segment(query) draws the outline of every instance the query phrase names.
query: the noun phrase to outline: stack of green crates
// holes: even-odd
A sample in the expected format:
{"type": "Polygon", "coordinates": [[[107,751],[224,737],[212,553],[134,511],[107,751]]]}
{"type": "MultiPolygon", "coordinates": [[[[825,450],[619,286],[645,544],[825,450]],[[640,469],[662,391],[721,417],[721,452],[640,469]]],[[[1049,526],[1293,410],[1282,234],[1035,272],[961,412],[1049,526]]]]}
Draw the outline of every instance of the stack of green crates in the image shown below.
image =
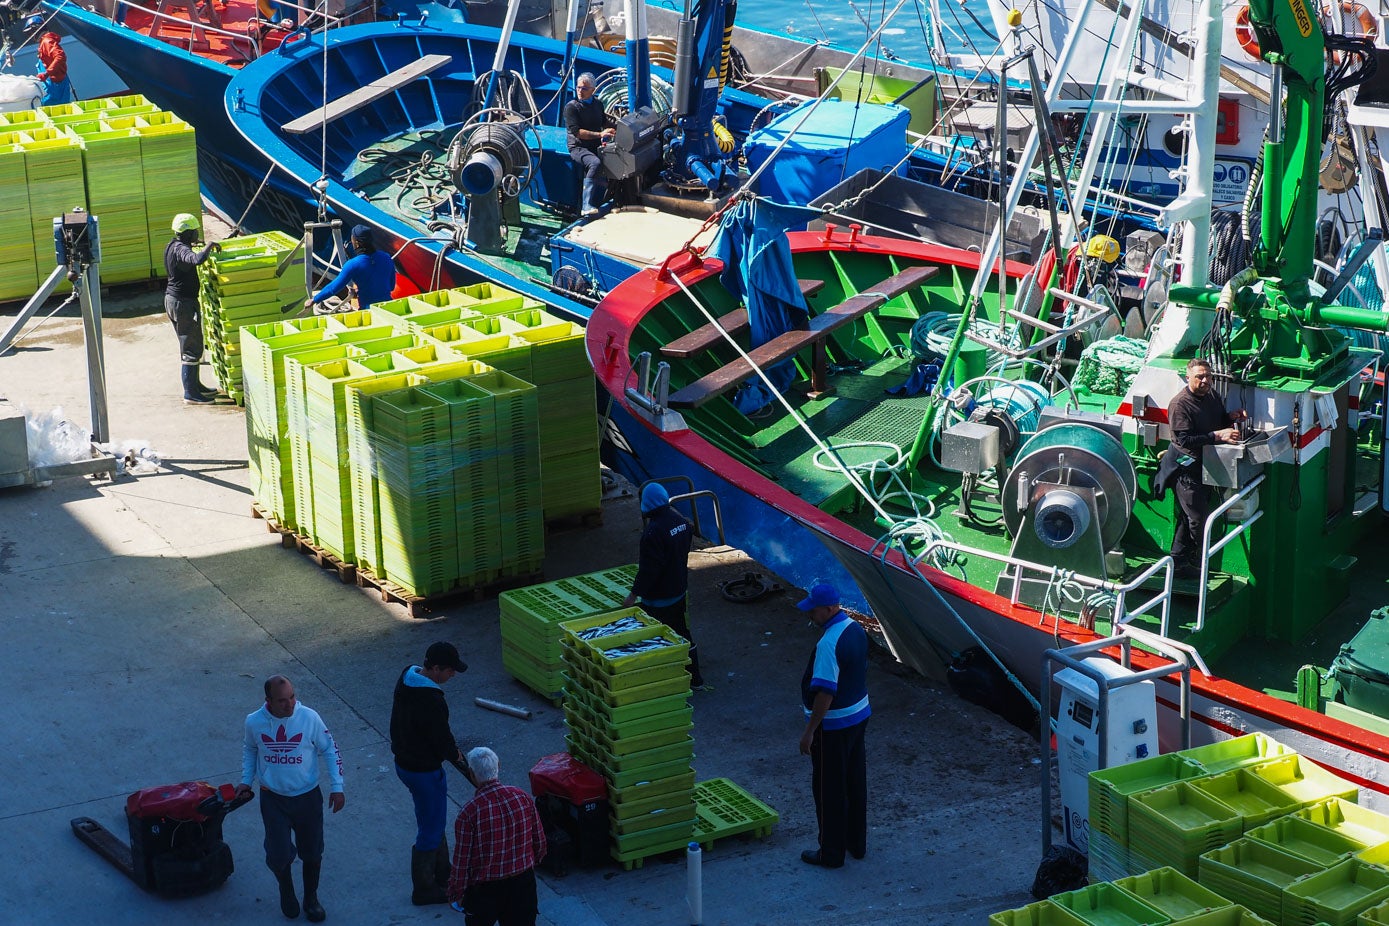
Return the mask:
{"type": "Polygon", "coordinates": [[[1243,821],[1236,810],[1187,782],[1178,783],[1132,795],[1129,800],[1129,849],[1130,867],[1140,871],[1168,865],[1192,877],[1197,875],[1199,858],[1205,853],[1225,845],[1240,836],[1243,830],[1243,821]]]}
{"type": "Polygon", "coordinates": [[[86,198],[82,169],[82,149],[76,138],[65,130],[44,126],[21,132],[15,140],[24,153],[30,224],[29,243],[33,250],[35,263],[41,274],[56,263],[53,229],[54,219],[79,207],[85,207],[86,198]]]}
{"type": "Polygon", "coordinates": [[[206,350],[221,388],[236,402],[244,402],[243,367],[239,330],[243,326],[275,322],[284,318],[286,311],[297,308],[303,297],[303,255],[285,258],[298,247],[298,241],[278,231],[265,234],[226,239],[199,267],[201,282],[199,297],[206,350]]]}
{"type": "Polygon", "coordinates": [[[1088,786],[1089,808],[1089,869],[1095,880],[1113,880],[1129,873],[1128,844],[1128,801],[1130,795],[1204,775],[1204,769],[1197,763],[1173,752],[1096,771],[1089,776],[1088,786]]]}
{"type": "Polygon", "coordinates": [[[290,530],[298,530],[293,501],[293,474],[285,399],[285,360],[288,355],[312,355],[312,362],[326,361],[341,347],[323,329],[324,319],[298,319],[299,326],[285,320],[245,326],[239,329],[251,495],[265,514],[290,530]]]}
{"type": "Polygon", "coordinates": [[[422,383],[424,377],[409,373],[393,373],[349,385],[345,393],[350,492],[352,500],[352,524],[356,565],[381,578],[385,577],[379,517],[380,489],[373,443],[374,412],[371,400],[374,396],[395,392],[422,383]]]}
{"type": "Polygon", "coordinates": [[[563,696],[564,683],[563,634],[560,623],[618,610],[631,589],[636,573],[635,564],[502,592],[499,597],[502,664],[512,676],[546,698],[557,700],[563,696]]]}
{"type": "Polygon", "coordinates": [[[1389,869],[1356,859],[1348,859],[1319,872],[1305,876],[1287,887],[1282,895],[1281,920],[1286,926],[1316,926],[1321,923],[1330,926],[1355,926],[1359,915],[1389,898],[1389,869]]]}
{"type": "Polygon", "coordinates": [[[498,518],[502,555],[502,576],[509,578],[535,576],[542,570],[544,558],[544,529],[541,499],[543,468],[538,435],[539,413],[535,388],[526,382],[499,370],[491,369],[466,379],[470,384],[488,393],[493,399],[494,423],[490,438],[495,441],[498,485],[498,518]]]}
{"type": "Polygon", "coordinates": [[[80,111],[63,123],[67,131],[76,137],[82,146],[87,207],[99,220],[101,260],[100,275],[104,284],[147,280],[151,276],[149,235],[140,137],[135,128],[124,126],[131,119],[106,121],[98,118],[99,112],[80,110],[105,101],[87,101],[68,105],[80,111]]]}
{"type": "Polygon", "coordinates": [[[453,450],[449,405],[425,389],[417,387],[372,396],[369,401],[372,411],[371,433],[377,479],[382,568],[391,581],[413,595],[426,596],[450,590],[458,584],[458,564],[452,472],[453,450]]]}
{"type": "Polygon", "coordinates": [[[201,204],[194,128],[171,113],[155,111],[136,115],[133,128],[140,136],[146,212],[149,232],[149,261],[155,275],[164,275],[163,255],[170,233],[170,222],[179,213],[201,214],[201,204]]]}
{"type": "MultiPolygon", "coordinates": [[[[50,268],[56,259],[51,252],[42,263],[38,263],[36,251],[31,238],[32,232],[23,147],[20,143],[21,133],[10,131],[8,126],[0,123],[0,300],[29,298],[39,285],[38,267],[50,268]]],[[[0,112],[0,120],[7,115],[0,112]]]]}
{"type": "Polygon", "coordinates": [[[1325,870],[1324,866],[1290,855],[1265,843],[1244,837],[1202,855],[1200,859],[1199,880],[1205,886],[1271,920],[1280,921],[1283,893],[1293,883],[1304,876],[1325,870]]]}
{"type": "Polygon", "coordinates": [[[635,608],[561,623],[565,635],[565,714],[569,729],[567,740],[571,754],[604,776],[609,787],[613,857],[629,867],[643,858],[685,846],[694,834],[695,820],[691,691],[687,665],[689,642],[635,608]]]}

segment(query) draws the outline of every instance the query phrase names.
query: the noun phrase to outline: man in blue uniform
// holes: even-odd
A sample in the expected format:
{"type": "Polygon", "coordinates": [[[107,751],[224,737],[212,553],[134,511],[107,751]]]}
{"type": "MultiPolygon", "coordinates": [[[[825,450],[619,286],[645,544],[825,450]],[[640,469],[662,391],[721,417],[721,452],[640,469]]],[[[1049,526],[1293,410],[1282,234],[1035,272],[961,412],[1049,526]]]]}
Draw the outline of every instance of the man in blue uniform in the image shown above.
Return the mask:
{"type": "Polygon", "coordinates": [[[391,255],[376,249],[372,231],[367,225],[356,225],[351,232],[351,245],[356,255],[346,262],[338,275],[330,284],[311,296],[303,305],[311,309],[340,292],[350,283],[355,284],[357,308],[361,310],[369,309],[373,304],[389,300],[396,284],[396,269],[391,255]]]}
{"type": "Polygon", "coordinates": [[[819,829],[819,848],[803,851],[800,858],[809,864],[830,868],[842,867],[846,852],[859,860],[866,854],[867,804],[865,729],[871,712],[866,682],[868,641],[863,627],[840,610],[840,595],[833,585],[817,583],[797,606],[822,631],[803,677],[801,688],[806,724],[799,743],[800,752],[812,759],[812,788],[819,829]]]}
{"type": "Polygon", "coordinates": [[[199,369],[205,346],[200,316],[198,267],[220,246],[214,242],[195,252],[192,246],[197,242],[200,228],[198,218],[192,214],[180,213],[172,220],[173,237],[166,247],[164,258],[167,280],[164,308],[178,336],[184,404],[212,404],[217,391],[203,386],[200,380],[199,369]]]}
{"type": "Polygon", "coordinates": [[[691,523],[671,506],[669,495],[662,485],[652,482],[643,489],[640,503],[645,525],[641,538],[637,573],[632,590],[622,604],[629,608],[640,599],[640,606],[650,617],[665,624],[690,642],[689,667],[692,687],[699,691],[706,686],[699,666],[697,646],[690,633],[687,616],[688,556],[693,540],[691,523]]]}

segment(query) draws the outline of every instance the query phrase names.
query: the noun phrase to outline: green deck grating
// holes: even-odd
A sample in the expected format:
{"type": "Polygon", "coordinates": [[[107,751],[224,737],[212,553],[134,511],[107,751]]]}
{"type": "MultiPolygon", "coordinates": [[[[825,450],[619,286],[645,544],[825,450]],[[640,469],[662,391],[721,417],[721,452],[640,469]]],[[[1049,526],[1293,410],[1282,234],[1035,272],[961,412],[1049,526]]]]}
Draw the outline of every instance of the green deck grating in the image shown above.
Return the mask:
{"type": "Polygon", "coordinates": [[[777,812],[728,779],[716,778],[695,784],[696,819],[694,840],[709,848],[719,839],[748,832],[762,839],[768,836],[779,819],[777,812]]]}

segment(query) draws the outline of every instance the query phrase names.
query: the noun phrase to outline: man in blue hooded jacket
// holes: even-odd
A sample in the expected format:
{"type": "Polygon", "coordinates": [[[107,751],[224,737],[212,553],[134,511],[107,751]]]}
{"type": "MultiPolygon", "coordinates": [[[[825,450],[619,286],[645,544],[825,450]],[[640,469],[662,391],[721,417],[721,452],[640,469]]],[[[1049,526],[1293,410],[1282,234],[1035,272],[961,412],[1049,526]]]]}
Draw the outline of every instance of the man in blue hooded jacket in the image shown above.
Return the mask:
{"type": "Polygon", "coordinates": [[[687,615],[688,556],[693,540],[691,523],[672,507],[668,493],[660,484],[652,482],[642,490],[640,504],[645,524],[641,538],[637,573],[631,592],[624,601],[624,607],[630,607],[639,600],[642,608],[650,617],[665,624],[690,642],[689,665],[692,685],[697,691],[705,686],[699,665],[697,647],[689,631],[687,615]]]}
{"type": "Polygon", "coordinates": [[[345,263],[340,272],[329,284],[305,301],[304,306],[317,312],[316,307],[345,289],[349,283],[355,285],[357,310],[369,310],[373,304],[390,300],[396,284],[396,271],[392,255],[377,249],[372,229],[365,225],[357,225],[352,229],[350,239],[354,256],[345,263]]]}

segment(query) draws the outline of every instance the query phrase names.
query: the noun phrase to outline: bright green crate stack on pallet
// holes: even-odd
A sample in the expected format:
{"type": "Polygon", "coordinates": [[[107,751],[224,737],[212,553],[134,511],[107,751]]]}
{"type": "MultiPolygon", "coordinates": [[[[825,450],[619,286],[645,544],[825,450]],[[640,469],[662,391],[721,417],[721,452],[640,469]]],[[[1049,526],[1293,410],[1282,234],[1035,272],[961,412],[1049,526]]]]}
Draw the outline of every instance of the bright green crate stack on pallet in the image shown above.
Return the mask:
{"type": "Polygon", "coordinates": [[[148,224],[145,208],[144,177],[141,162],[141,139],[136,129],[115,127],[106,122],[90,120],[94,113],[84,112],[66,124],[67,130],[78,138],[82,148],[88,210],[100,219],[100,276],[103,283],[129,282],[150,279],[148,224]]]}
{"type": "Polygon", "coordinates": [[[152,272],[157,275],[164,275],[163,256],[172,218],[179,213],[201,214],[201,207],[194,128],[171,113],[155,111],[136,115],[134,128],[141,137],[141,155],[149,236],[149,259],[152,272]]]}
{"type": "Polygon", "coordinates": [[[582,327],[537,309],[527,309],[502,316],[522,327],[516,336],[531,345],[531,380],[538,388],[541,413],[541,445],[545,516],[547,520],[596,513],[601,508],[601,487],[595,381],[588,361],[582,327]]]}
{"type": "Polygon", "coordinates": [[[298,243],[279,233],[226,239],[199,267],[201,284],[199,296],[206,349],[221,388],[235,401],[244,403],[243,378],[244,373],[239,331],[242,326],[276,322],[283,318],[286,310],[297,307],[302,293],[303,257],[298,255],[285,259],[298,243]]]}
{"type": "MultiPolygon", "coordinates": [[[[0,124],[0,300],[25,299],[32,295],[39,285],[36,252],[32,242],[28,192],[23,147],[18,143],[21,135],[0,124]]],[[[54,264],[55,256],[50,252],[44,267],[54,264]]]]}
{"type": "Polygon", "coordinates": [[[9,133],[47,126],[51,123],[41,110],[24,110],[11,112],[0,112],[0,133],[9,133]]]}
{"type": "MultiPolygon", "coordinates": [[[[341,382],[343,387],[375,376],[350,375],[347,367],[349,347],[362,342],[390,337],[392,331],[387,325],[353,331],[353,344],[344,343],[345,332],[337,334],[341,356],[324,361],[317,360],[302,362],[294,355],[285,358],[285,407],[293,476],[293,500],[298,533],[321,545],[318,527],[317,494],[314,461],[317,455],[346,460],[345,401],[343,407],[343,423],[338,422],[331,394],[333,382],[341,382]],[[316,390],[328,389],[329,393],[325,418],[324,399],[317,394],[311,407],[309,390],[311,380],[316,390]],[[323,378],[330,381],[325,387],[323,378]]],[[[335,502],[336,518],[341,520],[340,502],[335,502]]],[[[336,484],[339,480],[335,470],[331,479],[336,484]]],[[[325,519],[334,509],[330,508],[325,511],[325,519]]]]}
{"type": "Polygon", "coordinates": [[[499,523],[502,540],[503,577],[536,576],[543,568],[545,541],[541,497],[542,474],[537,427],[538,413],[535,387],[497,369],[465,378],[473,385],[493,396],[499,489],[499,523]]]}
{"type": "Polygon", "coordinates": [[[470,298],[470,307],[479,314],[494,315],[509,313],[529,309],[543,309],[543,304],[537,300],[522,295],[493,283],[485,282],[456,288],[452,291],[470,298]]]}
{"type": "Polygon", "coordinates": [[[1370,847],[1366,843],[1338,831],[1315,824],[1301,816],[1291,814],[1271,821],[1262,826],[1247,830],[1244,838],[1266,845],[1325,868],[1343,859],[1370,847]]]}
{"type": "Polygon", "coordinates": [[[748,833],[761,837],[770,835],[772,828],[779,820],[779,813],[727,778],[717,778],[698,783],[695,787],[696,822],[694,840],[707,846],[724,837],[748,833]]]}
{"type": "MultiPolygon", "coordinates": [[[[1362,844],[1368,848],[1381,846],[1389,842],[1389,817],[1341,798],[1331,799],[1311,804],[1297,811],[1294,816],[1311,822],[1362,844]]],[[[1371,859],[1382,862],[1388,859],[1371,859]]]]}
{"type": "Polygon", "coordinates": [[[692,770],[693,748],[688,661],[689,642],[635,608],[560,623],[565,639],[567,741],[571,754],[606,777],[612,809],[610,832],[614,840],[612,856],[629,868],[645,857],[684,847],[694,834],[696,816],[692,770]],[[649,712],[638,714],[631,709],[638,705],[650,705],[649,712]],[[628,790],[636,786],[644,787],[639,797],[628,790]],[[626,709],[619,720],[613,709],[626,709]]]}
{"type": "Polygon", "coordinates": [[[1093,926],[1106,926],[1124,924],[1132,926],[1163,926],[1171,922],[1171,918],[1134,895],[1111,884],[1102,882],[1071,891],[1057,894],[1049,898],[1050,902],[1070,912],[1082,921],[1093,926]]]}
{"type": "Polygon", "coordinates": [[[31,111],[25,115],[31,117],[38,116],[48,123],[55,125],[66,125],[96,121],[100,119],[101,114],[111,109],[110,101],[106,98],[96,98],[98,99],[74,101],[69,103],[43,106],[36,111],[31,111]]]}
{"type": "Polygon", "coordinates": [[[1389,869],[1357,859],[1347,859],[1324,870],[1299,879],[1283,891],[1281,917],[1284,926],[1315,926],[1322,923],[1332,926],[1354,926],[1359,914],[1377,906],[1389,897],[1389,869]]]}
{"type": "Polygon", "coordinates": [[[1297,809],[1302,804],[1296,798],[1256,775],[1249,769],[1235,769],[1230,771],[1195,779],[1190,782],[1191,787],[1200,789],[1236,811],[1242,817],[1244,830],[1252,829],[1297,809]]]}
{"type": "MultiPolygon", "coordinates": [[[[82,151],[77,139],[65,131],[48,126],[23,131],[16,140],[24,152],[30,228],[29,244],[33,250],[35,265],[42,277],[56,261],[53,239],[53,219],[78,207],[85,207],[85,189],[82,171],[82,151]]],[[[67,289],[71,286],[64,281],[59,289],[67,289]]]]}
{"type": "Polygon", "coordinates": [[[499,596],[502,665],[512,676],[546,698],[557,700],[564,695],[563,622],[619,610],[635,579],[636,565],[620,567],[502,592],[499,596]]]}
{"type": "Polygon", "coordinates": [[[294,332],[282,321],[242,326],[239,332],[240,351],[242,359],[250,484],[253,498],[269,518],[292,530],[297,529],[293,503],[293,480],[284,386],[284,358],[289,355],[304,356],[314,354],[314,361],[329,360],[331,351],[342,350],[321,328],[294,332]]]}
{"type": "Polygon", "coordinates": [[[1181,922],[1184,918],[1232,905],[1232,900],[1171,868],[1162,868],[1115,881],[1114,886],[1137,898],[1176,922],[1181,922]]]}
{"type": "MultiPolygon", "coordinates": [[[[460,587],[479,587],[492,583],[501,576],[504,563],[502,555],[500,481],[496,440],[495,401],[492,394],[462,379],[447,379],[420,388],[447,406],[451,436],[451,486],[453,502],[452,516],[455,542],[455,569],[460,587]]],[[[485,366],[474,361],[467,362],[480,368],[485,366]]]]}
{"type": "Polygon", "coordinates": [[[440,290],[391,300],[374,305],[373,310],[391,315],[395,319],[397,328],[414,333],[422,333],[426,327],[458,322],[463,319],[478,317],[469,307],[477,300],[452,290],[440,290]]]}
{"type": "Polygon", "coordinates": [[[345,391],[346,419],[354,544],[357,565],[380,578],[385,579],[379,519],[379,482],[373,437],[374,415],[371,399],[375,396],[398,391],[422,383],[423,377],[408,373],[396,373],[348,386],[345,391]]]}
{"type": "Polygon", "coordinates": [[[391,582],[413,595],[426,596],[450,590],[459,583],[452,472],[453,453],[449,405],[419,387],[369,397],[373,419],[369,433],[374,452],[378,489],[379,519],[383,567],[391,582]]]}

